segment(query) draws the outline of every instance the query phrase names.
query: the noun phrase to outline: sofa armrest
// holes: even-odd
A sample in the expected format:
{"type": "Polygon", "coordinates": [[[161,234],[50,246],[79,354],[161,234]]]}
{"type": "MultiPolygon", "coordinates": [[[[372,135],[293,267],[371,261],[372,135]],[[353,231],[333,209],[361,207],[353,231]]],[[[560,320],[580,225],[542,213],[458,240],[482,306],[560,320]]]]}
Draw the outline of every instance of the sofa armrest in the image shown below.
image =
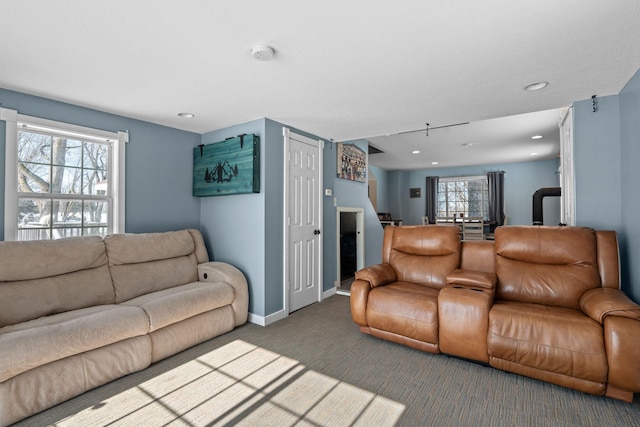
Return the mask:
{"type": "Polygon", "coordinates": [[[367,327],[368,323],[366,317],[366,310],[370,292],[372,288],[370,283],[363,280],[356,280],[351,283],[349,300],[350,302],[350,308],[353,321],[361,327],[367,327]]]}
{"type": "Polygon", "coordinates": [[[589,317],[603,325],[604,337],[607,359],[609,369],[606,395],[630,402],[633,400],[633,393],[640,392],[640,347],[636,338],[640,335],[640,306],[632,301],[620,290],[613,288],[596,288],[585,293],[580,300],[580,308],[589,317]]]}
{"type": "Polygon", "coordinates": [[[395,271],[391,265],[387,264],[379,264],[377,265],[373,265],[360,270],[355,273],[355,279],[368,282],[372,288],[388,284],[397,280],[397,276],[395,271]]]}
{"type": "Polygon", "coordinates": [[[588,291],[580,298],[580,309],[591,318],[602,325],[606,316],[613,316],[623,317],[640,320],[640,305],[635,303],[620,290],[611,288],[597,288],[588,291]]]}
{"type": "Polygon", "coordinates": [[[238,269],[230,264],[222,262],[207,262],[198,265],[198,280],[202,282],[221,282],[229,284],[234,290],[235,294],[235,298],[231,305],[234,311],[235,323],[236,326],[246,323],[248,316],[248,286],[245,275],[238,269]]]}
{"type": "Polygon", "coordinates": [[[640,344],[637,339],[640,334],[640,322],[626,317],[609,316],[604,319],[603,330],[609,371],[606,395],[629,402],[633,401],[633,393],[640,393],[640,344]]]}
{"type": "Polygon", "coordinates": [[[441,290],[438,296],[438,341],[441,352],[485,363],[489,363],[488,345],[487,340],[489,324],[489,314],[495,298],[495,288],[486,288],[478,286],[471,286],[460,284],[448,283],[441,290]]]}
{"type": "Polygon", "coordinates": [[[446,280],[447,284],[474,287],[486,289],[494,289],[497,281],[497,277],[495,273],[468,270],[456,269],[447,275],[446,280]]]}

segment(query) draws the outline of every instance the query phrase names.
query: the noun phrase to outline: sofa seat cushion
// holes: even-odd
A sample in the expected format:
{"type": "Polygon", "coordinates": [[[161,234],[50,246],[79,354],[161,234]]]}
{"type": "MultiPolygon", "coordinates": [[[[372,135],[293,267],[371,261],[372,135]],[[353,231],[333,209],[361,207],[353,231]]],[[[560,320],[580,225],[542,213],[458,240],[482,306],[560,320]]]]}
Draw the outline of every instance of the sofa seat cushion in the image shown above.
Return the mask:
{"type": "Polygon", "coordinates": [[[218,282],[194,282],[154,292],[126,301],[122,305],[141,307],[149,316],[151,332],[194,316],[232,303],[235,296],[233,288],[229,284],[218,282]]]}
{"type": "Polygon", "coordinates": [[[433,344],[438,344],[438,299],[439,290],[425,286],[406,282],[395,282],[388,285],[376,287],[370,291],[366,311],[366,317],[368,325],[373,328],[405,336],[416,340],[433,344]]]}
{"type": "Polygon", "coordinates": [[[492,306],[489,316],[488,351],[490,357],[508,361],[524,366],[597,383],[606,383],[608,372],[603,330],[599,324],[578,310],[533,304],[501,301],[492,306]]]}
{"type": "Polygon", "coordinates": [[[0,328],[0,383],[21,373],[51,362],[98,348],[126,339],[147,334],[149,330],[149,321],[144,311],[137,307],[110,305],[105,305],[81,309],[44,317],[18,324],[0,328]]]}

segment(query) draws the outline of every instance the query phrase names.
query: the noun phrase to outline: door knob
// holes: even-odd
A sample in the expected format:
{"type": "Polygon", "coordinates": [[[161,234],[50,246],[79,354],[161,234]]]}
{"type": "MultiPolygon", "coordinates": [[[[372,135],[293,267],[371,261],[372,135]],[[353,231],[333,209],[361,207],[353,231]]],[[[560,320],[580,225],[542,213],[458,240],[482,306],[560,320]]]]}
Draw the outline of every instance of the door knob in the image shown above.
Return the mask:
{"type": "Polygon", "coordinates": [[[318,235],[322,233],[321,232],[319,229],[315,229],[317,230],[314,230],[314,235],[318,235]]]}

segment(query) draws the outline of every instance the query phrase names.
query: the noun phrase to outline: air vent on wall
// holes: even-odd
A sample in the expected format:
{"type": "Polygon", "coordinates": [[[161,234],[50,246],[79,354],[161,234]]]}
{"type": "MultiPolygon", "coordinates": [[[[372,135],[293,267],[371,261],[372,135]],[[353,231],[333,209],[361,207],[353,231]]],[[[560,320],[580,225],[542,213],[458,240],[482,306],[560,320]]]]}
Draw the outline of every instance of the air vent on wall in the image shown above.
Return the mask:
{"type": "Polygon", "coordinates": [[[384,153],[383,151],[375,147],[370,144],[368,146],[368,154],[373,154],[384,153]]]}

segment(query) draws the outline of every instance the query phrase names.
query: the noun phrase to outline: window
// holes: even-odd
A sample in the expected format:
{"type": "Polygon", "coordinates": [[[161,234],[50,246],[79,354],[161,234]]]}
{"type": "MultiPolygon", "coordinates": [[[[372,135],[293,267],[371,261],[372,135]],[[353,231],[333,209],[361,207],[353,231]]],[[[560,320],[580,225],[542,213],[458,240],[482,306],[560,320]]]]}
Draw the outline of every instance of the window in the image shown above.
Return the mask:
{"type": "Polygon", "coordinates": [[[7,148],[11,143],[13,150],[7,150],[7,169],[5,197],[5,240],[41,240],[77,236],[100,235],[124,231],[124,202],[123,184],[124,180],[123,147],[127,134],[101,131],[17,115],[15,122],[7,120],[7,148]]]}
{"type": "Polygon", "coordinates": [[[486,176],[477,176],[475,177],[464,177],[440,178],[438,184],[437,215],[450,217],[461,213],[468,217],[483,217],[486,221],[488,218],[488,184],[486,176]]]}

